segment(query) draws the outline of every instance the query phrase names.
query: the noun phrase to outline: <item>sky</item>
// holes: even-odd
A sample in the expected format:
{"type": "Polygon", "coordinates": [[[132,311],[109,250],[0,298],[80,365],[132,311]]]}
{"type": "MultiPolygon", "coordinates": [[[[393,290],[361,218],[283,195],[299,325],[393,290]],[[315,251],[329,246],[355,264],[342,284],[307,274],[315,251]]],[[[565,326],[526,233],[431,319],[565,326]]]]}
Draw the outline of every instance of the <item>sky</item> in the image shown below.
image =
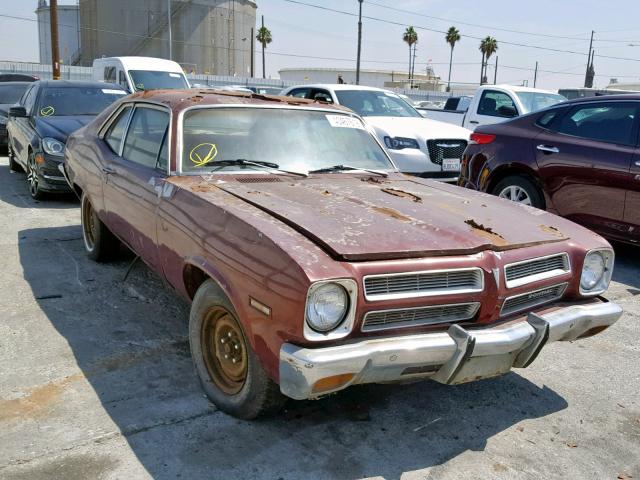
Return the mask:
{"type": "MultiPolygon", "coordinates": [[[[498,83],[521,84],[525,79],[532,87],[536,60],[539,64],[537,87],[552,89],[583,86],[591,29],[596,32],[594,37],[596,85],[604,88],[612,77],[622,82],[640,81],[640,28],[637,20],[640,13],[640,3],[636,0],[619,0],[611,10],[600,0],[539,0],[535,2],[507,0],[363,0],[363,21],[362,68],[407,71],[409,51],[401,36],[408,25],[414,26],[419,35],[416,70],[423,71],[429,63],[438,75],[447,80],[450,49],[444,38],[444,31],[455,25],[463,36],[454,49],[452,82],[466,83],[479,82],[481,54],[478,48],[480,39],[491,34],[498,42],[498,83]]],[[[267,75],[276,78],[280,68],[305,67],[355,68],[358,0],[258,0],[257,25],[264,14],[265,24],[272,32],[273,41],[267,48],[267,75]],[[311,4],[344,12],[340,13],[311,7],[296,2],[311,4]]],[[[1,15],[25,16],[35,19],[36,0],[0,0],[0,60],[38,61],[38,44],[36,23],[7,18],[1,15]]],[[[256,70],[261,71],[260,55],[256,55],[256,70]]],[[[489,78],[493,79],[493,66],[489,70],[489,78]]],[[[76,2],[60,0],[60,4],[76,2]]]]}

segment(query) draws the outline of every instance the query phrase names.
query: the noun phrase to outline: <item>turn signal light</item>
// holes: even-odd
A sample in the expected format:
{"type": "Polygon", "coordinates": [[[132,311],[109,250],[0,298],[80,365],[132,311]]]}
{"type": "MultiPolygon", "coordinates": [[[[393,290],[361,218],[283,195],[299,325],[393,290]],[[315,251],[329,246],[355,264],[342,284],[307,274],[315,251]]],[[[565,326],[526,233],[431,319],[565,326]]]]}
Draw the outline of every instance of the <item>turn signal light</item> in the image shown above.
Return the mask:
{"type": "Polygon", "coordinates": [[[494,141],[496,137],[497,136],[492,134],[472,133],[470,136],[470,140],[472,143],[479,144],[488,144],[494,141]]]}
{"type": "Polygon", "coordinates": [[[331,391],[339,388],[343,386],[351,380],[355,376],[352,372],[347,374],[341,374],[323,378],[319,380],[314,384],[312,389],[314,393],[319,393],[331,391]]]}

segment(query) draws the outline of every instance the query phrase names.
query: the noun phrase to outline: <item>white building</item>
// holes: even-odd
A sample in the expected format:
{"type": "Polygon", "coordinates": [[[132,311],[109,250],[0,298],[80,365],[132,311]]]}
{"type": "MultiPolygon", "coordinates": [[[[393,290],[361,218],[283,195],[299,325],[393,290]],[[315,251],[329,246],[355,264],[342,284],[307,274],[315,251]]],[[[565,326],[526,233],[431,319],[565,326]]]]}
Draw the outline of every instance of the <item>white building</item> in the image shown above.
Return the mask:
{"type": "MultiPolygon", "coordinates": [[[[58,21],[59,53],[60,59],[63,64],[70,65],[77,63],[79,56],[80,34],[79,7],[76,5],[58,5],[57,9],[58,21]]],[[[39,41],[39,53],[40,63],[45,64],[52,64],[51,41],[50,10],[46,0],[39,0],[37,9],[35,12],[37,16],[39,41]]]]}
{"type": "MultiPolygon", "coordinates": [[[[338,83],[339,74],[345,83],[355,84],[356,78],[356,70],[349,68],[286,68],[278,71],[282,81],[296,84],[313,83],[338,83]]],[[[400,71],[360,69],[360,85],[382,88],[409,88],[408,72],[400,71]]],[[[414,88],[421,90],[438,91],[444,91],[446,87],[445,83],[441,81],[439,75],[437,77],[430,66],[425,74],[415,72],[413,82],[414,88]]]]}

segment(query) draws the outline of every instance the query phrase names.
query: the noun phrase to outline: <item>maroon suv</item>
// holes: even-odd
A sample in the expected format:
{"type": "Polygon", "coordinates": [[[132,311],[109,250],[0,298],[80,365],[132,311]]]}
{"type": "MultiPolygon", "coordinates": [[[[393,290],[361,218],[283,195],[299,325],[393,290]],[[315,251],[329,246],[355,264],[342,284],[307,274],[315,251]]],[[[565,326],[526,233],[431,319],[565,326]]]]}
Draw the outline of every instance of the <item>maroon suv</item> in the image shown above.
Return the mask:
{"type": "Polygon", "coordinates": [[[640,95],[618,95],[578,99],[500,124],[482,126],[476,129],[462,159],[461,173],[458,185],[490,193],[500,197],[551,211],[590,228],[610,238],[633,243],[640,241],[640,150],[639,145],[640,95]]]}

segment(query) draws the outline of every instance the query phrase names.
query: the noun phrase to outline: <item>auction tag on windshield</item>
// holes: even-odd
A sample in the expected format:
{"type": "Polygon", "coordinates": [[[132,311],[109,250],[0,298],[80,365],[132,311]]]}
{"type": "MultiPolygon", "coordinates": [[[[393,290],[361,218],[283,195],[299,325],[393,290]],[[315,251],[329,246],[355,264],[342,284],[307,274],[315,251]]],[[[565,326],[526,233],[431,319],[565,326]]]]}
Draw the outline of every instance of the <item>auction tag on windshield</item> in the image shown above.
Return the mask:
{"type": "Polygon", "coordinates": [[[102,89],[102,92],[105,94],[117,94],[126,95],[126,92],[121,90],[109,89],[102,89]]]}
{"type": "Polygon", "coordinates": [[[364,129],[363,124],[356,118],[350,116],[344,115],[331,115],[329,114],[325,116],[332,127],[345,128],[349,128],[364,129]]]}
{"type": "Polygon", "coordinates": [[[179,78],[182,76],[178,73],[169,73],[169,76],[175,78],[179,78]]]}

